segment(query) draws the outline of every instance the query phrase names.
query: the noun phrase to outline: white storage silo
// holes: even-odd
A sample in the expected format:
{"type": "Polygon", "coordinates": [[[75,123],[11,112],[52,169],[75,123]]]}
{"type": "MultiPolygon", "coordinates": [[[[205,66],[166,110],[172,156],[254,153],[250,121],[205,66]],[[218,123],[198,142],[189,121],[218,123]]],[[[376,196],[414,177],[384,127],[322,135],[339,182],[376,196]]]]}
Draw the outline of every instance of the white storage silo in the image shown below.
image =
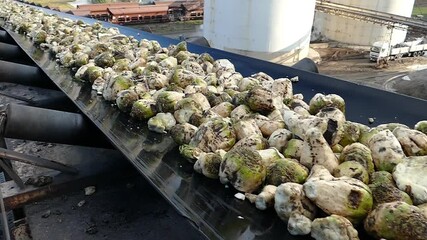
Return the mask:
{"type": "Polygon", "coordinates": [[[297,61],[307,56],[309,49],[309,44],[314,15],[315,0],[305,0],[301,1],[289,0],[204,0],[204,36],[208,41],[212,47],[258,58],[281,63],[297,61]]]}
{"type": "MultiPolygon", "coordinates": [[[[315,32],[331,40],[351,44],[370,46],[377,41],[386,41],[395,44],[400,43],[405,41],[407,31],[402,29],[392,28],[386,26],[338,16],[317,12],[315,16],[315,21],[314,26],[315,32]]],[[[383,12],[409,17],[411,16],[415,0],[329,0],[330,2],[383,12]]]]}

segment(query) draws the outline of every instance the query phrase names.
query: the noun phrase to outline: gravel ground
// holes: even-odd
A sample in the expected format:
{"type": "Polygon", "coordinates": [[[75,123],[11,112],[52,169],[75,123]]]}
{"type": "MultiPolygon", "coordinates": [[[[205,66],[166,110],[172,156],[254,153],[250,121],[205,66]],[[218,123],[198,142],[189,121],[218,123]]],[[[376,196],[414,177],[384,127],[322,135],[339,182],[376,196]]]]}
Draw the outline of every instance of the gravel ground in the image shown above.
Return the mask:
{"type": "Polygon", "coordinates": [[[101,187],[92,195],[86,197],[83,190],[32,204],[25,208],[33,239],[85,239],[89,240],[106,239],[145,239],[149,240],[174,239],[181,240],[202,239],[201,235],[192,228],[190,224],[171,207],[165,201],[145,180],[140,177],[130,182],[118,183],[114,185],[101,187]]]}
{"type": "Polygon", "coordinates": [[[427,57],[409,58],[404,58],[399,61],[390,61],[388,68],[378,69],[375,68],[375,63],[370,62],[365,56],[364,58],[354,59],[350,59],[330,60],[321,62],[318,66],[321,74],[332,76],[341,79],[389,91],[397,92],[403,94],[420,98],[427,99],[427,70],[427,57]],[[406,76],[411,80],[407,80],[406,76]]]}

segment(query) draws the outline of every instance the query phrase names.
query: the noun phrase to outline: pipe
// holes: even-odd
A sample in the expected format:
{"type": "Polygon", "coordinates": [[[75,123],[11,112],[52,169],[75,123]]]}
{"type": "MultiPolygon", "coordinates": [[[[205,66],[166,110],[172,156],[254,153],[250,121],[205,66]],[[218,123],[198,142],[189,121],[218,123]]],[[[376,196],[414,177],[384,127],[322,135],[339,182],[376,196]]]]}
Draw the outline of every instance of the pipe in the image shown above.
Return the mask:
{"type": "Polygon", "coordinates": [[[30,66],[22,64],[14,63],[0,60],[0,82],[7,82],[19,84],[24,85],[44,88],[57,90],[58,89],[56,85],[46,77],[38,67],[30,66]]]}
{"type": "Polygon", "coordinates": [[[18,46],[11,44],[0,42],[0,60],[3,60],[16,63],[22,63],[27,65],[31,65],[32,63],[30,59],[28,57],[18,46]]]}
{"type": "Polygon", "coordinates": [[[68,112],[77,112],[78,110],[76,106],[66,95],[61,92],[58,92],[62,94],[60,94],[42,100],[34,101],[29,102],[30,105],[34,107],[43,108],[68,112]]]}
{"type": "Polygon", "coordinates": [[[32,100],[31,98],[19,96],[12,93],[8,93],[2,92],[0,90],[0,96],[4,96],[6,97],[15,99],[24,102],[19,104],[23,105],[22,104],[31,106],[36,107],[69,112],[77,112],[78,110],[76,106],[73,103],[63,92],[52,90],[56,94],[52,93],[49,93],[49,98],[40,100],[32,100]]]}
{"type": "Polygon", "coordinates": [[[54,110],[69,112],[78,112],[78,109],[66,95],[62,95],[50,97],[48,99],[44,99],[35,101],[31,99],[11,94],[4,93],[0,92],[0,96],[4,96],[10,98],[16,99],[17,100],[22,101],[21,105],[27,105],[40,108],[44,108],[54,110]]]}
{"type": "Polygon", "coordinates": [[[77,109],[75,105],[70,100],[66,95],[58,96],[52,96],[46,99],[37,100],[37,101],[24,97],[13,94],[8,93],[4,93],[0,91],[0,96],[3,96],[15,99],[23,102],[19,104],[32,106],[34,107],[45,108],[49,109],[62,111],[67,112],[77,112],[77,109]]]}
{"type": "Polygon", "coordinates": [[[0,30],[0,42],[11,44],[15,43],[14,42],[13,39],[9,36],[7,32],[3,30],[0,30]]]}
{"type": "Polygon", "coordinates": [[[89,123],[81,114],[71,113],[33,107],[11,103],[6,108],[6,122],[4,125],[4,137],[37,141],[58,143],[98,147],[111,148],[111,144],[107,141],[105,136],[96,128],[89,123]]]}
{"type": "Polygon", "coordinates": [[[292,67],[297,69],[306,71],[315,73],[319,73],[316,63],[312,60],[308,58],[305,58],[299,61],[295,64],[292,67]]]}

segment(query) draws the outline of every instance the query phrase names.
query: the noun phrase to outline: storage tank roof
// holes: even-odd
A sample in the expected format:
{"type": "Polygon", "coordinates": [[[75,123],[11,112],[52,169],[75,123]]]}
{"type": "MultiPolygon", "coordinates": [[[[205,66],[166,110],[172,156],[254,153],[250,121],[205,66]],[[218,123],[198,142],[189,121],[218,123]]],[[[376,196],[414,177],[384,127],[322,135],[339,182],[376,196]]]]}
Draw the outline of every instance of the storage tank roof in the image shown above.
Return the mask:
{"type": "Polygon", "coordinates": [[[166,5],[170,7],[171,8],[177,8],[182,6],[182,5],[188,9],[189,6],[203,6],[203,1],[194,0],[190,0],[188,1],[157,1],[156,0],[155,5],[166,5]]]}
{"type": "Polygon", "coordinates": [[[113,15],[120,15],[139,14],[154,13],[158,12],[167,13],[168,9],[168,6],[146,6],[142,7],[122,8],[108,8],[108,11],[113,15]]]}
{"type": "Polygon", "coordinates": [[[138,7],[139,5],[139,3],[110,3],[106,4],[87,4],[77,5],[77,9],[84,9],[92,11],[106,11],[108,7],[109,8],[123,8],[134,7],[138,7]]]}
{"type": "Polygon", "coordinates": [[[176,1],[155,1],[154,4],[157,5],[169,5],[175,2],[176,1]]]}
{"type": "Polygon", "coordinates": [[[91,12],[90,10],[82,9],[72,9],[74,10],[70,10],[70,11],[73,15],[80,16],[89,16],[91,12]]]}

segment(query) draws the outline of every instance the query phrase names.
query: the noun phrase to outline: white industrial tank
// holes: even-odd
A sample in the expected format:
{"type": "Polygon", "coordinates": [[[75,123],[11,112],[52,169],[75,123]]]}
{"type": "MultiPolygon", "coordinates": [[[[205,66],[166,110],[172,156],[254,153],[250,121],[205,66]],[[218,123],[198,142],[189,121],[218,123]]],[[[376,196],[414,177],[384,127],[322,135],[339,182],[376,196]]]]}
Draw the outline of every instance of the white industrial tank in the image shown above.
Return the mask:
{"type": "MultiPolygon", "coordinates": [[[[362,21],[324,13],[318,11],[315,16],[314,31],[313,35],[320,35],[328,39],[350,44],[369,46],[378,41],[385,41],[390,42],[393,44],[404,42],[406,37],[407,31],[399,28],[390,28],[390,27],[362,21]]],[[[409,17],[411,16],[415,0],[329,0],[329,2],[367,9],[388,13],[409,17]]]]}
{"type": "Polygon", "coordinates": [[[309,49],[309,45],[314,15],[315,0],[303,0],[299,1],[291,0],[204,0],[204,36],[208,41],[212,47],[279,63],[289,63],[297,61],[307,56],[309,49]]]}

